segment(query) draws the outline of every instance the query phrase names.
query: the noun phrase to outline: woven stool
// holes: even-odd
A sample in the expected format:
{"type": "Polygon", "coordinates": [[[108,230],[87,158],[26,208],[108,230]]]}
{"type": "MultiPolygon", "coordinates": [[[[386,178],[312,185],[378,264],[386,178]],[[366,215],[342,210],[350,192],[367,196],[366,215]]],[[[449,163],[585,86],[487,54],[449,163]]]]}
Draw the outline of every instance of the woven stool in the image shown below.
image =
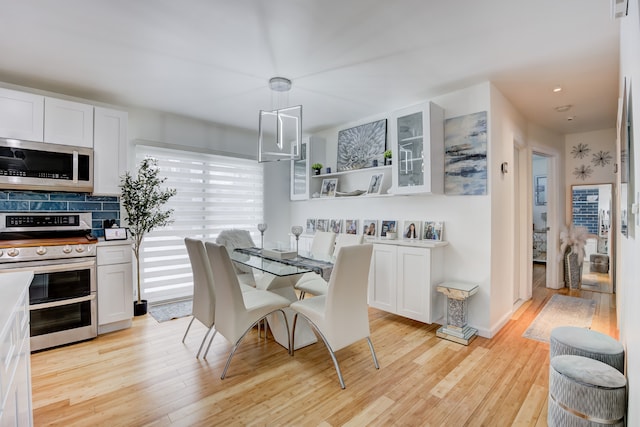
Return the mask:
{"type": "Polygon", "coordinates": [[[584,328],[568,326],[555,327],[551,332],[550,341],[550,360],[559,355],[578,355],[601,361],[615,368],[620,372],[624,372],[624,349],[621,343],[609,336],[596,331],[584,328]]]}
{"type": "Polygon", "coordinates": [[[548,426],[571,427],[589,427],[605,425],[614,426],[624,426],[624,417],[626,410],[626,378],[614,368],[602,362],[580,356],[570,355],[562,355],[552,358],[550,364],[548,412],[548,426]]]}

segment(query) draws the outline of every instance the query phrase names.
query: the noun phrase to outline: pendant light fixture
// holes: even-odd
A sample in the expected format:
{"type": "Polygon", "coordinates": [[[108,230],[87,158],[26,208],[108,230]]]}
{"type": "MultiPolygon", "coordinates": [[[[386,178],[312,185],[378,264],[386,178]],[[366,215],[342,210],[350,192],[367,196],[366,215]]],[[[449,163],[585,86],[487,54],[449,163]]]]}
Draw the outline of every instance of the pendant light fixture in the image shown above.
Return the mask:
{"type": "Polygon", "coordinates": [[[300,160],[300,154],[302,115],[302,106],[288,106],[288,93],[292,85],[291,80],[283,77],[274,77],[269,80],[269,86],[272,92],[272,111],[259,110],[258,162],[266,162],[284,160],[300,160]]]}

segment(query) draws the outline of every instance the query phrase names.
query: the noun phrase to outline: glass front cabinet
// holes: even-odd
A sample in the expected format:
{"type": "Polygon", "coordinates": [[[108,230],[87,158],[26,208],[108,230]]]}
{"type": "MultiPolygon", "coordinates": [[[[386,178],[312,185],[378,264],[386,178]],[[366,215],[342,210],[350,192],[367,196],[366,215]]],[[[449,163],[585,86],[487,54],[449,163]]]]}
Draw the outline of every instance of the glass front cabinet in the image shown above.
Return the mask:
{"type": "Polygon", "coordinates": [[[430,102],[398,111],[394,115],[391,122],[392,152],[393,192],[397,194],[430,193],[443,194],[444,170],[444,110],[435,104],[430,102]]]}
{"type": "Polygon", "coordinates": [[[291,160],[290,179],[290,200],[306,200],[310,198],[310,183],[312,170],[311,165],[317,162],[321,163],[325,161],[324,156],[324,139],[317,137],[307,137],[302,139],[301,144],[301,153],[300,160],[291,160]]]}

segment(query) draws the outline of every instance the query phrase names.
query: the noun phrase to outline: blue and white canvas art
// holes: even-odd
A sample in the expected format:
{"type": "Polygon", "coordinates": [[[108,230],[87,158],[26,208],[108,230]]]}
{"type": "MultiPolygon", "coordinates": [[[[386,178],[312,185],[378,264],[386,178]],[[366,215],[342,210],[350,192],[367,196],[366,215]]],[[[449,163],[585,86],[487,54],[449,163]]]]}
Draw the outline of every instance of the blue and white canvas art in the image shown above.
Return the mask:
{"type": "Polygon", "coordinates": [[[445,194],[452,195],[487,195],[487,111],[475,113],[445,120],[445,194]]]}

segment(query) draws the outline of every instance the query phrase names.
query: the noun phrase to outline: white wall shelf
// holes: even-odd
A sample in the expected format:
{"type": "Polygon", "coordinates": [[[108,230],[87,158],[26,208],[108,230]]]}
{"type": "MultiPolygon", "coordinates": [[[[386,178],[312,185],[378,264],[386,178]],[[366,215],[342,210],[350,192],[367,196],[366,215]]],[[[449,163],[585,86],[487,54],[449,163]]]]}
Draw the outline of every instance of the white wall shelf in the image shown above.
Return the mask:
{"type": "Polygon", "coordinates": [[[392,167],[391,165],[384,165],[382,166],[367,168],[356,169],[344,171],[328,173],[317,175],[312,175],[312,178],[318,179],[319,178],[326,178],[337,177],[345,175],[351,175],[349,174],[368,172],[372,174],[375,173],[384,173],[388,171],[390,172],[392,167]]]}

